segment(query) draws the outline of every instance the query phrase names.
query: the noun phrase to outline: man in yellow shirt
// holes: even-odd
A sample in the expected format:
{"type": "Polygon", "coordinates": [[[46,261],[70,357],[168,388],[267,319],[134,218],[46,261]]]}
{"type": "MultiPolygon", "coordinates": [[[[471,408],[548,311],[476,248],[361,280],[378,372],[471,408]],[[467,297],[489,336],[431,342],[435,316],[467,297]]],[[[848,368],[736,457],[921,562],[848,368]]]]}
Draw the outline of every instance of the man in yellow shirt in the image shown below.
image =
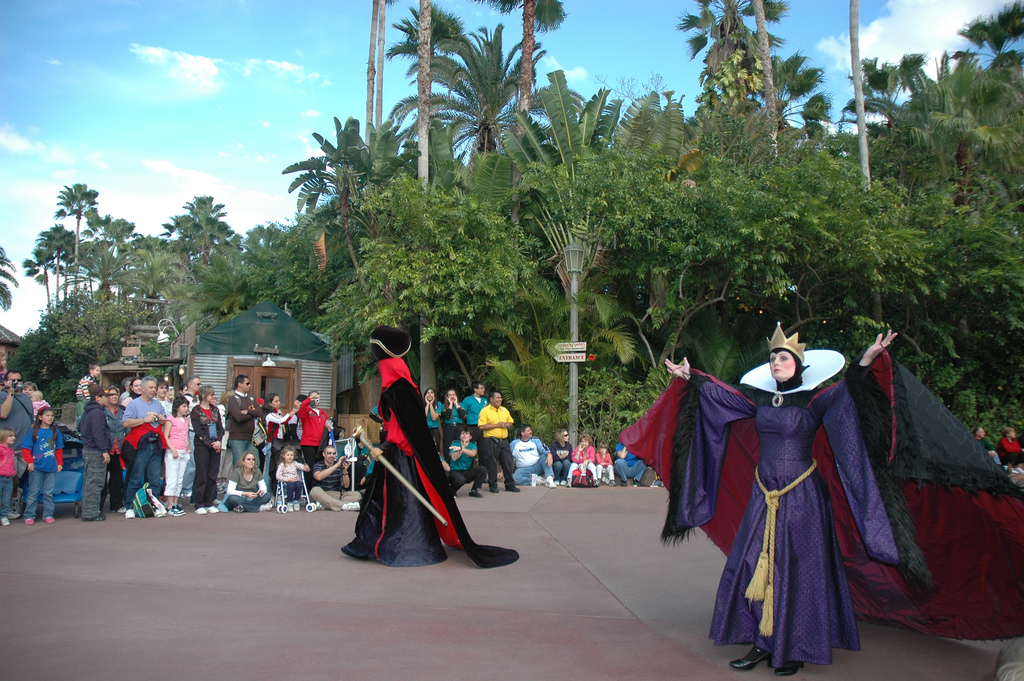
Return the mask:
{"type": "Polygon", "coordinates": [[[520,492],[513,480],[513,458],[508,440],[508,430],[515,424],[510,413],[502,404],[502,394],[498,391],[492,391],[489,395],[489,404],[479,412],[478,426],[483,433],[481,453],[488,475],[489,491],[494,494],[498,494],[497,473],[497,463],[500,462],[503,473],[506,492],[520,492]]]}

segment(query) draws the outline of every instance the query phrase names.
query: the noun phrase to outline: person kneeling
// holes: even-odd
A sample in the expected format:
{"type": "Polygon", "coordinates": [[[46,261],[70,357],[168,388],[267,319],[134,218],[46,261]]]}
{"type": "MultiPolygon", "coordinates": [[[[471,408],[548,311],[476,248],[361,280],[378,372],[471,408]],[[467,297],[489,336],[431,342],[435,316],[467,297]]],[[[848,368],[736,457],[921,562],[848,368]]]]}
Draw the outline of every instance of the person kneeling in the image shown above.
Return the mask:
{"type": "Polygon", "coordinates": [[[324,460],[316,463],[313,468],[314,485],[311,489],[309,495],[311,501],[316,502],[333,511],[341,511],[345,510],[358,511],[362,496],[360,492],[351,490],[351,483],[350,472],[351,462],[347,457],[338,458],[338,454],[335,446],[327,446],[323,454],[324,460]]]}
{"type": "Polygon", "coordinates": [[[229,510],[233,510],[237,513],[267,511],[273,507],[272,497],[268,490],[261,472],[256,466],[256,453],[252,450],[245,450],[237,465],[232,468],[229,474],[224,504],[229,510]]]}

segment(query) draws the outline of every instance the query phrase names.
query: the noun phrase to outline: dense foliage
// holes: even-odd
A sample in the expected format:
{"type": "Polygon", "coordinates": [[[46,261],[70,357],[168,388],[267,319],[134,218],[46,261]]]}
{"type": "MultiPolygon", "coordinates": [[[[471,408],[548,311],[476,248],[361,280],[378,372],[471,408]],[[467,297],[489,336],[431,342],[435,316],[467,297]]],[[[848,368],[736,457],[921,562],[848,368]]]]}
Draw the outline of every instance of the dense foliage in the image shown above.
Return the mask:
{"type": "MultiPolygon", "coordinates": [[[[322,153],[288,167],[299,210],[294,224],[265,224],[239,236],[228,226],[229,212],[211,197],[197,197],[166,224],[163,238],[138,238],[132,224],[96,213],[103,197],[83,185],[64,188],[57,203],[66,216],[85,220],[75,261],[76,233],[58,225],[43,232],[25,271],[47,286],[53,302],[23,346],[17,363],[48,390],[65,396],[88,362],[112,360],[131,326],[165,317],[207,328],[262,300],[271,299],[310,327],[360,349],[371,327],[385,322],[408,327],[427,352],[411,361],[435,364],[437,386],[463,390],[478,378],[506,392],[506,403],[544,437],[567,419],[567,369],[553,359],[555,344],[569,337],[569,284],[561,249],[576,240],[587,252],[579,298],[581,334],[593,356],[581,369],[581,428],[608,442],[641,414],[668,381],[661,362],[689,355],[694,365],[732,382],[763,357],[764,339],[777,321],[814,347],[835,347],[852,360],[886,326],[898,331],[897,354],[967,423],[1021,426],[1024,300],[1021,224],[1024,191],[1022,54],[1011,48],[1021,36],[990,37],[999,17],[981,17],[963,30],[978,51],[946,55],[932,74],[919,54],[892,64],[864,61],[873,182],[865,190],[858,163],[856,138],[820,90],[822,72],[800,54],[772,58],[780,117],[773,137],[763,113],[761,66],[747,2],[701,2],[698,13],[680,18],[694,58],[705,54],[698,109],[688,120],[671,92],[654,92],[623,103],[604,89],[587,98],[571,91],[557,71],[533,96],[529,115],[516,103],[519,45],[503,49],[501,28],[438,41],[435,113],[430,129],[430,173],[425,187],[414,177],[417,154],[409,134],[390,121],[361,133],[358,121],[336,119],[333,137],[314,135],[322,153]],[[168,301],[160,305],[132,303],[131,294],[168,301]],[[485,89],[500,82],[500,97],[485,89]]],[[[784,21],[786,3],[772,3],[770,22],[784,21]]]]}

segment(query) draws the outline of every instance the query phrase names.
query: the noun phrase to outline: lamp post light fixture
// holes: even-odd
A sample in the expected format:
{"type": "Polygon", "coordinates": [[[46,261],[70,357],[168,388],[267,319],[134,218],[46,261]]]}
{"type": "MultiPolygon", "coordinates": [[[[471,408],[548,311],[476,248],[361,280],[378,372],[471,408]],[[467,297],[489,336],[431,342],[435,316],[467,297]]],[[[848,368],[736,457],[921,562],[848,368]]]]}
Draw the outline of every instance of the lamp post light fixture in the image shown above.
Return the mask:
{"type": "MultiPolygon", "coordinates": [[[[571,341],[574,343],[579,341],[578,298],[579,275],[583,272],[585,249],[579,241],[574,239],[563,251],[565,267],[570,277],[570,325],[571,341]]],[[[574,448],[577,443],[578,415],[578,364],[574,362],[569,362],[569,440],[574,448]]]]}
{"type": "Polygon", "coordinates": [[[175,337],[181,335],[171,319],[168,318],[160,319],[157,325],[158,333],[155,341],[159,344],[166,344],[170,342],[171,338],[167,332],[168,329],[173,330],[175,337]]]}

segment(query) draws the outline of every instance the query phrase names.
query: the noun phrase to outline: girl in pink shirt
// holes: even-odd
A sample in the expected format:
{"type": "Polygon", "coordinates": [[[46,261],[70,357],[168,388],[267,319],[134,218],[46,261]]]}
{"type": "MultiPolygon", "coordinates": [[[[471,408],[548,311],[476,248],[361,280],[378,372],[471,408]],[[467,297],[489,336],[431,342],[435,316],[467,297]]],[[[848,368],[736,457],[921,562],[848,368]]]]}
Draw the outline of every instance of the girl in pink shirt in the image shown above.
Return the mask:
{"type": "Polygon", "coordinates": [[[582,470],[589,473],[595,482],[595,487],[598,479],[595,464],[596,455],[593,445],[593,438],[588,434],[582,434],[578,445],[573,452],[571,456],[572,463],[569,470],[568,475],[571,484],[575,471],[582,470]]]}
{"type": "Polygon", "coordinates": [[[296,448],[292,446],[287,446],[281,452],[281,458],[277,468],[276,475],[277,481],[283,485],[285,497],[284,501],[291,511],[299,510],[299,500],[303,491],[303,486],[299,476],[299,471],[309,471],[308,465],[295,461],[296,448]]]}
{"type": "Polygon", "coordinates": [[[611,486],[615,486],[614,473],[614,462],[606,444],[599,444],[595,457],[596,479],[611,486]]]}
{"type": "Polygon", "coordinates": [[[184,473],[191,456],[188,433],[189,429],[189,403],[186,397],[179,395],[172,404],[171,415],[164,423],[164,433],[168,446],[165,453],[165,489],[164,494],[168,504],[168,515],[176,517],[184,516],[185,512],[178,504],[184,473]]]}

